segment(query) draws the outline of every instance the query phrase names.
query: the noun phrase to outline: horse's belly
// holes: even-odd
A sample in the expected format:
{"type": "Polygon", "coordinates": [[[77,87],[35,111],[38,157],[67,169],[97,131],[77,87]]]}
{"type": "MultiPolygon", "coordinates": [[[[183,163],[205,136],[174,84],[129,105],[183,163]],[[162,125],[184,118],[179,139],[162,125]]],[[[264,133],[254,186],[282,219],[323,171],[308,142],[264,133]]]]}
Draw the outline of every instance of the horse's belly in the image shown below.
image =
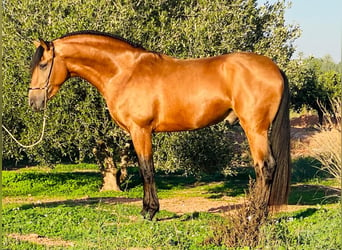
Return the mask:
{"type": "Polygon", "coordinates": [[[229,102],[221,100],[211,100],[213,101],[199,103],[196,105],[191,105],[180,107],[178,106],[168,107],[167,110],[161,111],[159,113],[155,128],[155,132],[163,132],[182,131],[193,130],[209,126],[217,123],[225,119],[229,113],[231,108],[229,102]]]}

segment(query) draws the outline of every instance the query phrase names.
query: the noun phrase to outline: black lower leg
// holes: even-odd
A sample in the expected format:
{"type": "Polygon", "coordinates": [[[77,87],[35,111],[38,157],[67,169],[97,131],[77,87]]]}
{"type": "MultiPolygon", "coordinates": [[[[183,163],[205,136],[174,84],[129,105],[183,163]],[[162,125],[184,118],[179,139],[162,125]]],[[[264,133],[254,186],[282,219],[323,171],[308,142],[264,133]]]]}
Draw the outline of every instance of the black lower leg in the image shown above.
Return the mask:
{"type": "Polygon", "coordinates": [[[141,213],[144,217],[145,218],[152,220],[155,215],[159,210],[159,201],[157,196],[157,192],[154,177],[154,168],[152,158],[148,159],[145,159],[141,157],[139,157],[140,169],[141,176],[142,176],[144,192],[143,204],[143,208],[141,213]]]}

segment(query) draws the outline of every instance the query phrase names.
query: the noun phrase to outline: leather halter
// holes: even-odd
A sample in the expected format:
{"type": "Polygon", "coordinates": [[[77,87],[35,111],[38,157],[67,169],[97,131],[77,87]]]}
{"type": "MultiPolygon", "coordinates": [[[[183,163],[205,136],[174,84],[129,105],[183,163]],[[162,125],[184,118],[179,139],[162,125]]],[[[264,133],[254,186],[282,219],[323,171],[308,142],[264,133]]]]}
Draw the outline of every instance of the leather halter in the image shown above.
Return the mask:
{"type": "Polygon", "coordinates": [[[54,46],[52,42],[50,42],[50,44],[52,48],[53,54],[52,61],[49,73],[45,83],[44,87],[30,87],[28,88],[29,92],[31,90],[46,90],[45,96],[46,94],[47,96],[47,91],[49,86],[50,80],[51,75],[54,62],[55,55],[54,50],[54,46]]]}

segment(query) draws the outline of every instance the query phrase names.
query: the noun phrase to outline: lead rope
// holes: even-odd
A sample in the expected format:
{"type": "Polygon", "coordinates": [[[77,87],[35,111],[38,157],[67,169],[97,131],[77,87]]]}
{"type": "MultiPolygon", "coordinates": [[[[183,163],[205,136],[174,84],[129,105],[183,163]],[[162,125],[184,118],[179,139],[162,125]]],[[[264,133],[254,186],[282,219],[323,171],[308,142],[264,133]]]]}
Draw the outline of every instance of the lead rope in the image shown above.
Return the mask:
{"type": "Polygon", "coordinates": [[[24,148],[30,148],[35,146],[39,144],[43,139],[45,131],[46,121],[46,108],[44,111],[43,123],[42,128],[42,132],[40,138],[34,143],[29,145],[25,145],[18,141],[10,131],[3,125],[2,126],[2,127],[10,136],[17,144],[24,148]]]}
{"type": "MultiPolygon", "coordinates": [[[[45,131],[47,114],[47,105],[48,87],[52,70],[54,61],[54,55],[53,58],[49,73],[44,87],[42,88],[29,88],[29,90],[39,90],[43,89],[45,90],[44,101],[44,112],[43,119],[42,130],[40,138],[34,143],[29,145],[25,145],[18,141],[10,131],[3,125],[2,126],[2,127],[10,136],[17,144],[24,148],[30,148],[35,146],[39,144],[43,139],[45,131]]],[[[53,47],[52,47],[53,49],[55,48],[53,47]]]]}
{"type": "MultiPolygon", "coordinates": [[[[24,148],[30,148],[35,146],[39,144],[43,139],[45,131],[47,114],[47,100],[48,84],[49,78],[48,76],[47,84],[45,84],[44,106],[43,122],[42,126],[42,130],[40,138],[34,143],[29,145],[25,145],[18,141],[10,131],[3,125],[2,126],[2,127],[10,136],[17,144],[24,148]]],[[[51,74],[51,69],[50,72],[51,74]]],[[[51,67],[52,69],[52,66],[51,67]]],[[[50,77],[50,74],[49,75],[50,77]]]]}

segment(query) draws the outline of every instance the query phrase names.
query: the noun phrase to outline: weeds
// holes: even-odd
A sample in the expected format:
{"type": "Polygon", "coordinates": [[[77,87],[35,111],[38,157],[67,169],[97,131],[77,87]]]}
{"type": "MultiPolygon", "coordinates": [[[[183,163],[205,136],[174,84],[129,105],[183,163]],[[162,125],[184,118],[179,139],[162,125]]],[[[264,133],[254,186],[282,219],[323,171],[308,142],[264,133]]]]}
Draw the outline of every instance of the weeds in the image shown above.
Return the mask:
{"type": "Polygon", "coordinates": [[[229,219],[229,223],[222,223],[216,226],[215,225],[216,229],[214,231],[214,237],[207,242],[212,243],[218,245],[224,245],[228,247],[255,247],[258,245],[260,238],[260,230],[267,220],[269,211],[267,203],[264,199],[260,198],[260,191],[256,185],[250,180],[249,191],[246,200],[241,206],[229,219]]]}
{"type": "Polygon", "coordinates": [[[325,120],[325,124],[320,127],[321,132],[314,135],[310,147],[313,157],[320,161],[322,165],[321,170],[325,171],[334,177],[339,183],[341,186],[341,164],[342,166],[341,155],[342,151],[341,150],[341,110],[342,106],[341,103],[341,99],[336,99],[331,101],[332,105],[332,114],[326,110],[323,106],[321,107],[326,118],[325,120]]]}

